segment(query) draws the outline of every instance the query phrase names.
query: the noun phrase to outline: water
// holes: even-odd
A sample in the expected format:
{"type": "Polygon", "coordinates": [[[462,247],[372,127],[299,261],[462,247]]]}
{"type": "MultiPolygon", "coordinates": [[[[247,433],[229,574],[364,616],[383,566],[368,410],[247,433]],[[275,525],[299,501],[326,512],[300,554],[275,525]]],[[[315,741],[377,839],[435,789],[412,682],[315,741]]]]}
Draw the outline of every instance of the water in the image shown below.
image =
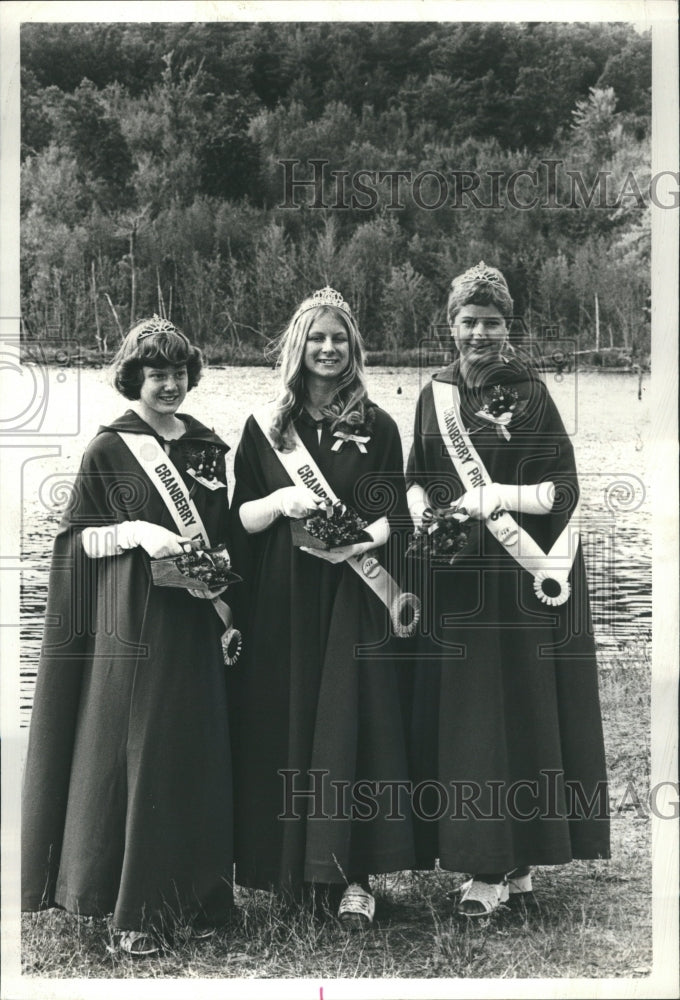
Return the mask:
{"type": "MultiPolygon", "coordinates": [[[[648,380],[643,381],[642,401],[637,400],[637,376],[595,373],[546,374],[545,378],[573,440],[581,486],[584,529],[582,540],[588,572],[596,640],[601,653],[612,653],[628,644],[647,643],[651,637],[651,504],[647,485],[647,460],[650,444],[650,418],[647,400],[648,380]]],[[[22,497],[21,696],[22,722],[28,722],[42,630],[51,547],[65,496],[63,484],[77,469],[82,452],[100,424],[112,420],[126,408],[126,402],[108,384],[107,372],[84,369],[49,370],[44,391],[46,401],[40,430],[49,444],[58,446],[59,455],[45,454],[22,465],[22,497]]],[[[183,408],[212,427],[234,448],[227,458],[229,481],[233,488],[233,457],[244,420],[256,405],[273,397],[277,374],[267,368],[223,368],[208,371],[183,408]]],[[[414,407],[420,389],[430,376],[413,369],[373,368],[368,370],[371,397],[393,415],[399,426],[406,456],[411,445],[414,407]]]]}

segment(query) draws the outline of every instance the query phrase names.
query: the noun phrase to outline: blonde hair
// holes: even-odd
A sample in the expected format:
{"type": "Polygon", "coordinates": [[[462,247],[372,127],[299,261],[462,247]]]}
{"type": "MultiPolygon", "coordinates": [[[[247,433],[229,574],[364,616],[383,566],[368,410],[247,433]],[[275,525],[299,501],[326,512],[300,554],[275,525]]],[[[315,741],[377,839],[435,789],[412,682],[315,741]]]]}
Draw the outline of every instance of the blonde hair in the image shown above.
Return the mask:
{"type": "Polygon", "coordinates": [[[364,368],[364,347],[362,338],[353,316],[341,309],[330,306],[308,307],[309,299],[303,302],[273,349],[279,354],[278,365],[280,372],[280,391],[275,403],[275,411],[271,428],[271,435],[277,450],[286,451],[292,448],[289,432],[294,418],[302,409],[304,397],[304,354],[309,332],[316,319],[327,314],[337,317],[343,324],[348,334],[349,358],[346,370],[339,376],[332,401],[322,412],[330,421],[333,429],[340,423],[346,421],[351,413],[357,413],[363,423],[367,398],[364,368]]]}

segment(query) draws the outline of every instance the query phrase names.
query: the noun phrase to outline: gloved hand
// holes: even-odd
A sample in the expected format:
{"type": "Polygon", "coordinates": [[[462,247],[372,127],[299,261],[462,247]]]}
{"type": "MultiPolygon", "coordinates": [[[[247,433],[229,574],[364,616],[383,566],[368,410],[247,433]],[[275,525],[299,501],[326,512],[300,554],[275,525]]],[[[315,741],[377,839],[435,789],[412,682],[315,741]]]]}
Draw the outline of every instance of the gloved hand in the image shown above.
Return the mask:
{"type": "Polygon", "coordinates": [[[192,548],[190,540],[183,537],[159,525],[144,521],[127,521],[118,526],[118,544],[124,549],[136,546],[140,546],[154,559],[177,555],[192,548]]]}
{"type": "Polygon", "coordinates": [[[303,487],[290,486],[279,489],[265,497],[244,503],[240,508],[239,515],[242,523],[246,531],[251,534],[257,533],[266,529],[280,516],[285,516],[291,518],[301,518],[318,509],[319,498],[311,491],[303,487]]]}
{"type": "Polygon", "coordinates": [[[301,546],[300,551],[335,564],[343,562],[355,555],[361,554],[375,547],[375,543],[366,541],[347,546],[338,547],[330,550],[314,549],[301,546]]]}
{"type": "Polygon", "coordinates": [[[277,500],[277,504],[280,514],[289,518],[301,518],[317,510],[319,499],[312,491],[304,487],[291,486],[277,490],[274,495],[277,500]]]}
{"type": "Polygon", "coordinates": [[[159,525],[140,520],[138,521],[126,521],[119,524],[87,528],[83,529],[81,539],[86,554],[92,558],[97,558],[116,555],[140,545],[153,558],[161,558],[167,556],[178,555],[193,548],[191,541],[159,525]]]}
{"type": "Polygon", "coordinates": [[[418,529],[422,526],[424,512],[430,506],[427,494],[423,487],[414,482],[409,488],[407,492],[407,500],[410,514],[415,528],[418,529]]]}
{"type": "Polygon", "coordinates": [[[454,505],[458,508],[465,508],[471,517],[486,520],[494,510],[501,509],[527,514],[542,515],[550,513],[554,502],[555,488],[552,482],[548,481],[538,484],[529,484],[521,485],[493,483],[475,488],[466,492],[454,505]]]}
{"type": "Polygon", "coordinates": [[[228,589],[228,585],[206,592],[200,590],[188,589],[188,593],[195,598],[213,600],[221,595],[224,591],[228,589]]]}
{"type": "Polygon", "coordinates": [[[470,489],[451,506],[457,509],[464,510],[473,518],[484,521],[496,510],[502,506],[501,492],[498,484],[492,483],[470,489]]]}
{"type": "Polygon", "coordinates": [[[542,515],[550,513],[554,505],[555,493],[555,487],[553,481],[547,481],[542,483],[518,485],[510,484],[497,484],[500,494],[501,507],[509,511],[514,511],[527,514],[542,515]]]}

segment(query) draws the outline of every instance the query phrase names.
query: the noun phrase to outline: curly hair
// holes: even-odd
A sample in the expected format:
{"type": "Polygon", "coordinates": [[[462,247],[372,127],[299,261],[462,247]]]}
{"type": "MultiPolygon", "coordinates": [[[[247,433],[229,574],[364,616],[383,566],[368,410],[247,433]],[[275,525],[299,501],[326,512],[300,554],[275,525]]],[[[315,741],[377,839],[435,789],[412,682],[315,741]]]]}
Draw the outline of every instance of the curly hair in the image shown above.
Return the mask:
{"type": "Polygon", "coordinates": [[[452,280],[447,305],[447,321],[452,325],[456,315],[465,305],[494,306],[508,321],[513,315],[513,301],[506,281],[501,271],[481,262],[452,280]]]}
{"type": "Polygon", "coordinates": [[[362,338],[354,318],[343,310],[330,306],[301,309],[309,300],[304,301],[274,347],[279,356],[278,362],[281,386],[275,405],[275,413],[271,429],[271,435],[277,450],[286,451],[292,447],[288,433],[294,418],[302,409],[304,394],[304,370],[303,361],[307,337],[315,320],[324,315],[329,314],[340,320],[347,330],[349,342],[349,362],[347,368],[339,377],[333,399],[324,411],[324,416],[330,420],[332,430],[342,423],[358,421],[356,417],[350,418],[350,414],[357,413],[361,424],[366,420],[367,393],[364,369],[364,348],[362,338]]]}
{"type": "Polygon", "coordinates": [[[203,365],[201,351],[190,343],[184,334],[168,320],[155,316],[138,322],[130,329],[112,362],[112,382],[117,391],[130,401],[139,399],[144,377],[143,366],[167,366],[186,365],[188,376],[188,391],[194,388],[200,380],[203,365]]]}

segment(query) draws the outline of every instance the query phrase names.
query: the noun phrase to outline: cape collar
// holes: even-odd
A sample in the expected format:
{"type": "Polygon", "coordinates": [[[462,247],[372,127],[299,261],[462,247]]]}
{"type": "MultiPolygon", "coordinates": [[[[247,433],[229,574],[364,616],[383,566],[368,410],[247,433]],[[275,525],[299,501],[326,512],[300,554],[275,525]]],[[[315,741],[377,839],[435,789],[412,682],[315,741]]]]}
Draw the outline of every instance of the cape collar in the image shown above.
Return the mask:
{"type": "MultiPolygon", "coordinates": [[[[160,441],[164,441],[134,410],[128,410],[109,424],[100,426],[97,433],[102,433],[106,431],[117,432],[122,431],[130,433],[151,435],[160,441]]],[[[178,413],[177,416],[185,423],[186,431],[178,441],[191,441],[209,443],[217,445],[226,452],[230,450],[229,446],[213,431],[190,415],[178,413]]]]}
{"type": "MultiPolygon", "coordinates": [[[[511,360],[502,368],[502,376],[490,382],[491,386],[498,381],[504,385],[523,386],[530,387],[533,382],[537,381],[537,377],[529,368],[517,361],[511,360]]],[[[460,362],[457,358],[453,363],[432,376],[432,380],[459,386],[462,392],[474,394],[478,393],[480,389],[471,389],[460,376],[460,362]]]]}
{"type": "Polygon", "coordinates": [[[460,380],[459,361],[455,360],[454,362],[444,369],[436,373],[432,376],[433,380],[439,381],[448,384],[459,384],[460,380]]]}

